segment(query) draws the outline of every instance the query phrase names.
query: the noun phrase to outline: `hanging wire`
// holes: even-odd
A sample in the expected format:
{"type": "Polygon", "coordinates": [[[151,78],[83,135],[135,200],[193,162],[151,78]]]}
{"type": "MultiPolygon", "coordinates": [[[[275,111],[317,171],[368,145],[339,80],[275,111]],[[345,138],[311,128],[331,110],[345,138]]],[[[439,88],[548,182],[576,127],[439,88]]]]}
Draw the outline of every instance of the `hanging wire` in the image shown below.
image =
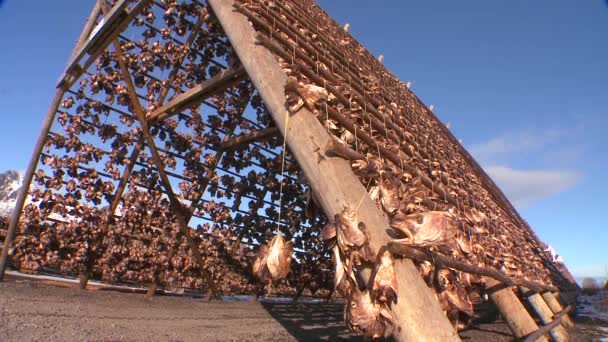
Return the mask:
{"type": "Polygon", "coordinates": [[[283,140],[283,147],[282,155],[280,180],[279,193],[279,205],[278,212],[277,229],[277,233],[280,233],[280,227],[282,208],[283,187],[284,177],[285,164],[286,150],[286,143],[288,130],[289,118],[289,113],[285,111],[285,134],[283,140]]]}

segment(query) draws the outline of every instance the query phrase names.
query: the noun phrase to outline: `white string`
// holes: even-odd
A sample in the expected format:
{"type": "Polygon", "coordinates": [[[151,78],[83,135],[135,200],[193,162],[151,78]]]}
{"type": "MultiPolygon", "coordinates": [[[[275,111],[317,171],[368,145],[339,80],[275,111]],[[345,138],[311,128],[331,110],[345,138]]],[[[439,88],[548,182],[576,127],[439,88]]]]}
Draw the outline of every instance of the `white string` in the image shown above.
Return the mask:
{"type": "Polygon", "coordinates": [[[371,183],[371,177],[370,177],[366,186],[366,189],[362,196],[356,209],[355,212],[359,212],[358,211],[360,207],[361,206],[366,194],[368,193],[369,187],[371,183]]]}
{"type": "Polygon", "coordinates": [[[285,134],[283,143],[282,160],[281,165],[280,184],[279,205],[278,212],[277,229],[277,233],[280,233],[280,227],[282,206],[283,186],[284,176],[286,149],[286,141],[288,129],[289,118],[289,114],[290,113],[286,112],[285,119],[285,134]]]}

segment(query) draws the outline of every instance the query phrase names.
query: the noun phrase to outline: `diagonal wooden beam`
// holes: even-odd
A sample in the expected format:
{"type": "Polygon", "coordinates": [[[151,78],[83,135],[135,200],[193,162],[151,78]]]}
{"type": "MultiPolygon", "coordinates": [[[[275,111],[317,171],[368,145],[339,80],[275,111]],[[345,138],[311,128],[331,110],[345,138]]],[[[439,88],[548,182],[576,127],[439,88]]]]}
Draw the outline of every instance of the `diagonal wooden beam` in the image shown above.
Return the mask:
{"type": "MultiPolygon", "coordinates": [[[[138,157],[145,144],[144,138],[140,137],[129,159],[130,163],[126,166],[110,206],[107,211],[101,227],[102,232],[106,232],[109,226],[110,221],[113,216],[123,194],[138,157]]],[[[203,23],[210,15],[205,11],[199,15],[199,20],[193,30],[190,34],[184,46],[185,50],[189,48],[199,31],[203,23]]],[[[85,289],[90,277],[92,268],[96,258],[90,255],[89,261],[80,277],[80,288],[85,289]]],[[[167,79],[167,85],[172,84],[186,55],[185,53],[173,68],[167,79]]],[[[161,92],[157,100],[158,103],[163,103],[170,90],[170,86],[166,86],[161,92]]],[[[117,11],[118,5],[105,17],[110,17],[117,11]]],[[[95,6],[100,6],[99,0],[95,6]]],[[[108,21],[104,22],[107,26],[108,21]]]]}
{"type": "MultiPolygon", "coordinates": [[[[545,325],[550,324],[553,320],[554,315],[550,308],[539,293],[524,287],[519,287],[520,292],[522,296],[526,298],[536,315],[541,321],[545,325]]],[[[564,327],[559,324],[549,331],[551,338],[556,342],[564,342],[569,340],[569,336],[564,327]]]]}
{"type": "Polygon", "coordinates": [[[199,103],[204,99],[216,94],[223,92],[226,88],[236,84],[246,78],[247,74],[242,67],[238,67],[230,69],[224,70],[211,78],[205,81],[186,92],[181,94],[164,105],[156,109],[148,115],[149,124],[154,124],[162,121],[178,113],[194,103],[199,103]]]}
{"type": "MultiPolygon", "coordinates": [[[[548,291],[541,293],[541,295],[554,314],[556,314],[560,313],[563,309],[562,305],[559,302],[553,294],[552,292],[548,291]]],[[[568,315],[567,315],[563,318],[562,322],[565,328],[570,328],[574,327],[574,323],[568,315]]]]}
{"type": "MultiPolygon", "coordinates": [[[[389,227],[388,220],[376,206],[359,179],[353,172],[348,162],[340,158],[319,158],[319,146],[326,146],[331,137],[313,113],[304,107],[293,115],[289,114],[285,106],[285,87],[287,76],[276,59],[268,49],[257,44],[254,30],[247,18],[234,10],[235,0],[207,0],[211,7],[256,89],[259,93],[291,151],[306,177],[327,216],[332,217],[342,212],[345,207],[358,208],[359,219],[369,227],[370,245],[376,251],[390,240],[385,228],[389,227]]],[[[394,334],[397,341],[460,341],[458,335],[445,315],[433,293],[424,282],[411,260],[405,259],[396,261],[395,267],[397,284],[400,290],[398,300],[392,309],[397,325],[394,334]]],[[[369,281],[371,270],[367,270],[364,280],[369,281]]]]}
{"type": "MultiPolygon", "coordinates": [[[[139,14],[150,0],[140,0],[129,10],[126,8],[129,1],[123,0],[113,6],[112,11],[104,10],[104,17],[100,23],[94,29],[90,30],[82,44],[80,44],[72,56],[65,71],[58,82],[58,87],[63,86],[69,89],[74,82],[78,80],[82,74],[97,58],[114,39],[126,28],[133,18],[139,14]],[[90,55],[83,64],[80,63],[87,54],[90,55]]],[[[106,0],[98,0],[97,4],[104,6],[106,0]]]]}
{"type": "MultiPolygon", "coordinates": [[[[137,118],[142,128],[142,134],[151,153],[153,161],[157,167],[161,182],[169,198],[171,208],[173,213],[176,217],[181,230],[187,241],[193,255],[199,266],[199,270],[203,278],[207,283],[211,291],[217,299],[221,300],[221,296],[215,285],[212,275],[205,269],[205,263],[198,245],[192,236],[185,217],[184,209],[174,193],[169,179],[165,171],[165,165],[156,147],[154,139],[150,133],[149,126],[142,107],[138,99],[134,83],[128,68],[124,60],[122,49],[119,41],[116,38],[113,43],[117,55],[117,59],[121,70],[122,77],[126,83],[130,100],[137,118]]],[[[106,3],[102,2],[102,9],[103,11],[106,3]]]]}
{"type": "MultiPolygon", "coordinates": [[[[111,203],[106,212],[99,230],[102,230],[102,237],[101,246],[103,246],[103,242],[112,219],[124,192],[128,181],[135,165],[136,165],[136,160],[144,147],[143,138],[140,138],[136,144],[129,158],[129,164],[126,165],[111,203]]],[[[89,255],[88,261],[79,277],[79,285],[80,289],[85,289],[90,278],[93,267],[98,256],[96,255],[91,255],[91,252],[87,252],[89,255]]]]}
{"type": "MultiPolygon", "coordinates": [[[[40,133],[33,151],[23,179],[22,186],[19,192],[15,206],[12,213],[0,256],[0,283],[3,279],[8,260],[8,250],[14,239],[15,234],[19,221],[29,190],[29,186],[31,183],[48,134],[53,124],[58,108],[67,88],[65,85],[60,85],[57,89],[48,111],[42,125],[40,133]]],[[[85,41],[91,32],[100,12],[100,7],[97,3],[93,8],[85,24],[75,47],[72,53],[72,58],[85,41]]]]}
{"type": "MultiPolygon", "coordinates": [[[[538,326],[512,289],[512,288],[490,277],[484,276],[483,279],[486,290],[496,307],[516,338],[520,339],[538,330],[538,326]]],[[[541,336],[538,341],[546,342],[550,341],[545,337],[541,336]]]]}
{"type": "MultiPolygon", "coordinates": [[[[167,79],[166,86],[162,90],[157,100],[157,103],[162,105],[166,98],[185,58],[187,54],[183,54],[179,60],[179,62],[175,64],[167,79]]],[[[204,22],[209,18],[209,13],[205,8],[204,11],[199,14],[199,19],[183,46],[184,49],[189,50],[192,43],[200,31],[204,22]]],[[[155,278],[152,283],[147,293],[148,296],[155,294],[157,285],[156,281],[158,280],[158,274],[155,274],[155,278]]],[[[175,252],[175,247],[174,245],[168,254],[168,263],[170,263],[175,252]]],[[[181,235],[178,235],[177,244],[181,239],[181,235]]],[[[191,219],[187,219],[188,223],[191,219]]]]}
{"type": "Polygon", "coordinates": [[[445,256],[441,254],[430,251],[424,251],[414,247],[392,242],[388,244],[389,248],[392,253],[419,261],[427,261],[435,263],[441,267],[445,267],[457,270],[463,272],[480,276],[490,277],[508,286],[524,286],[532,289],[535,291],[554,291],[558,289],[553,286],[544,284],[528,280],[524,278],[512,278],[497,269],[489,267],[482,267],[457,260],[457,259],[445,256]]]}
{"type": "Polygon", "coordinates": [[[556,327],[560,325],[565,318],[568,317],[568,313],[574,308],[572,306],[568,306],[562,311],[555,315],[552,322],[543,326],[533,333],[528,335],[522,342],[532,342],[536,341],[543,336],[556,327]]]}
{"type": "Polygon", "coordinates": [[[224,151],[232,151],[247,145],[251,143],[271,138],[280,135],[280,131],[275,127],[269,127],[271,128],[260,129],[248,134],[244,134],[233,138],[220,144],[218,149],[224,151]]]}

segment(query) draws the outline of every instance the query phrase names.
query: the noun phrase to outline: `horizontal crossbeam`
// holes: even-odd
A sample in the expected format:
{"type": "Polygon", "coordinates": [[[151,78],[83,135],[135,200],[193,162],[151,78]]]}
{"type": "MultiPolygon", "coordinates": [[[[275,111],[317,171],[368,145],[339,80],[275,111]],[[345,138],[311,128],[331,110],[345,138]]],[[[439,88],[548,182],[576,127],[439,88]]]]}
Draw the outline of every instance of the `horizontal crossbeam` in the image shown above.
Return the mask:
{"type": "Polygon", "coordinates": [[[280,134],[279,130],[275,127],[271,127],[254,131],[252,133],[246,134],[241,135],[220,144],[218,149],[224,151],[230,151],[234,150],[251,143],[271,138],[279,135],[280,134]]]}
{"type": "Polygon", "coordinates": [[[150,0],[140,0],[132,9],[128,10],[127,6],[130,2],[126,0],[122,0],[114,6],[111,11],[104,16],[98,24],[92,31],[87,40],[82,44],[68,64],[58,83],[58,87],[65,84],[72,75],[75,78],[79,77],[85,67],[80,64],[81,60],[88,54],[93,58],[97,58],[98,53],[107,47],[129,23],[144,7],[150,0]]]}
{"type": "Polygon", "coordinates": [[[221,71],[220,73],[196,86],[171,100],[164,105],[158,108],[148,115],[148,120],[151,125],[162,121],[178,113],[194,103],[201,100],[209,97],[215,94],[223,92],[226,88],[235,84],[243,80],[247,75],[245,71],[242,67],[238,67],[221,71]]]}
{"type": "Polygon", "coordinates": [[[567,317],[567,314],[572,310],[572,306],[567,306],[564,310],[556,315],[555,316],[552,322],[543,326],[534,332],[528,335],[522,342],[532,342],[537,340],[559,325],[561,324],[561,320],[565,317],[567,317]]]}

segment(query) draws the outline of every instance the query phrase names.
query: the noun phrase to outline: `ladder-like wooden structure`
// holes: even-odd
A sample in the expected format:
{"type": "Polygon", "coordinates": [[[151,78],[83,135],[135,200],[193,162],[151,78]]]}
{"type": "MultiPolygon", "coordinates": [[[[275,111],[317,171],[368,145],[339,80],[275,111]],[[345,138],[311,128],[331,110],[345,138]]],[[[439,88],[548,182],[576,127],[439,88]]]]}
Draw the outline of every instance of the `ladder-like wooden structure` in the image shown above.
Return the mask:
{"type": "MultiPolygon", "coordinates": [[[[237,228],[237,214],[260,218],[260,209],[275,205],[274,193],[283,196],[283,177],[296,190],[296,175],[303,175],[326,218],[341,214],[345,207],[356,208],[360,220],[368,227],[370,247],[375,251],[386,245],[397,256],[396,279],[399,288],[398,301],[390,307],[398,325],[394,336],[401,341],[441,341],[460,339],[415,265],[432,261],[436,266],[480,276],[488,294],[518,339],[567,341],[571,321],[555,294],[568,286],[568,278],[543,254],[542,243],[488,176],[424,104],[326,14],[311,1],[209,0],[205,3],[194,0],[178,8],[188,13],[175,13],[174,1],[110,1],[98,0],[89,17],[51,103],[24,178],[24,184],[41,183],[48,190],[28,195],[41,199],[42,215],[27,203],[29,186],[24,186],[8,226],[0,260],[1,280],[17,230],[27,235],[28,227],[46,225],[56,201],[66,208],[79,207],[68,194],[86,192],[83,202],[94,208],[91,212],[67,209],[64,214],[82,215],[69,224],[89,227],[84,234],[98,242],[87,243],[78,267],[83,289],[117,233],[117,227],[130,219],[116,214],[124,202],[137,207],[137,200],[124,200],[136,196],[136,189],[145,189],[169,210],[147,222],[177,226],[177,230],[128,236],[149,243],[165,239],[166,266],[187,249],[206,288],[219,298],[221,291],[213,263],[219,243],[215,236],[209,251],[201,250],[203,233],[188,227],[193,218],[206,219],[221,227],[222,240],[230,236],[230,253],[237,254],[246,243],[254,246],[270,234],[252,220],[237,228]],[[351,161],[331,154],[336,138],[343,137],[353,160],[376,158],[384,167],[419,180],[427,196],[416,202],[417,209],[457,212],[462,233],[489,250],[496,242],[522,244],[519,258],[514,251],[493,251],[520,272],[505,272],[432,251],[393,243],[386,231],[392,220],[368,191],[370,183],[353,171],[351,161]],[[219,173],[247,178],[245,170],[253,167],[281,173],[280,187],[274,173],[266,173],[233,192],[233,205],[218,205],[212,197],[231,193],[230,184],[219,190],[219,173]],[[302,85],[313,84],[331,94],[324,103],[305,103],[290,112],[289,75],[302,85]],[[97,147],[108,145],[101,132],[121,125],[117,122],[102,122],[97,113],[119,113],[121,124],[135,129],[120,135],[128,148],[112,145],[113,153],[97,147]],[[72,138],[87,134],[87,129],[100,137],[68,147],[72,138]],[[101,82],[98,87],[108,94],[106,102],[90,91],[88,82],[101,82]],[[168,74],[141,69],[147,57],[168,74]],[[53,149],[65,148],[69,161],[48,153],[53,149]],[[37,170],[40,162],[55,171],[53,178],[37,170]],[[176,158],[183,160],[182,174],[170,170],[176,158]],[[243,166],[227,167],[224,160],[244,159],[243,166]],[[68,178],[90,177],[90,182],[79,181],[80,192],[68,178]],[[154,26],[161,14],[168,26],[161,29],[154,26]],[[257,121],[247,116],[252,106],[258,112],[257,121]],[[292,167],[278,167],[281,154],[292,167]],[[261,190],[254,184],[260,179],[270,184],[261,190]],[[189,137],[184,129],[192,127],[200,130],[189,137]],[[146,37],[140,43],[124,33],[146,37]],[[73,112],[70,101],[84,104],[73,112]],[[243,201],[249,202],[250,211],[242,210],[243,201]],[[94,155],[88,161],[81,148],[94,155]],[[289,151],[279,149],[283,138],[289,151]],[[252,161],[242,149],[256,154],[252,161]],[[200,115],[207,109],[219,114],[200,115]],[[213,142],[205,141],[206,134],[213,135],[213,142]],[[51,129],[59,122],[62,132],[51,129]],[[520,277],[523,272],[531,272],[532,277],[520,277]],[[108,162],[105,171],[98,159],[108,162]],[[46,216],[46,221],[35,218],[36,214],[46,216]],[[483,231],[473,236],[471,229],[483,231]],[[140,49],[139,57],[130,50],[140,49]],[[140,94],[147,85],[148,95],[140,94]],[[229,229],[221,224],[230,221],[229,229]],[[109,181],[96,181],[105,176],[109,181]]],[[[299,239],[302,264],[306,259],[311,237],[295,219],[303,213],[292,210],[293,217],[267,221],[276,223],[285,234],[299,239]]],[[[293,189],[285,201],[294,207],[306,207],[293,189]]],[[[165,271],[153,271],[152,292],[165,271]]],[[[373,274],[364,268],[360,274],[367,282],[373,274]]],[[[324,220],[310,219],[309,230],[324,220]]],[[[309,258],[321,266],[319,254],[309,258]]],[[[63,228],[70,225],[63,221],[53,223],[63,228]]]]}

